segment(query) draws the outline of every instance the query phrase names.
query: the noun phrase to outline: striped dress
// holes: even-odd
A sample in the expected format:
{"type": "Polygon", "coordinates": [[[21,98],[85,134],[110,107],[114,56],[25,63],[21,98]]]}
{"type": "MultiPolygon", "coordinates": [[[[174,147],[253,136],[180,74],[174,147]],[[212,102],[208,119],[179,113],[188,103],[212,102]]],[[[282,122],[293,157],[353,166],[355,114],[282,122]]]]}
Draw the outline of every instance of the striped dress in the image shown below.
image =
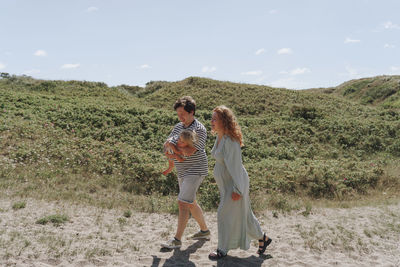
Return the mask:
{"type": "Polygon", "coordinates": [[[175,125],[175,126],[168,138],[172,143],[176,145],[179,138],[180,133],[184,130],[188,129],[196,132],[198,138],[198,142],[194,145],[197,150],[193,155],[186,157],[184,161],[180,162],[174,159],[174,161],[178,176],[181,179],[185,177],[194,175],[199,176],[207,176],[208,172],[208,163],[205,148],[207,136],[207,131],[203,124],[196,119],[195,118],[191,125],[185,128],[181,122],[175,125]]]}

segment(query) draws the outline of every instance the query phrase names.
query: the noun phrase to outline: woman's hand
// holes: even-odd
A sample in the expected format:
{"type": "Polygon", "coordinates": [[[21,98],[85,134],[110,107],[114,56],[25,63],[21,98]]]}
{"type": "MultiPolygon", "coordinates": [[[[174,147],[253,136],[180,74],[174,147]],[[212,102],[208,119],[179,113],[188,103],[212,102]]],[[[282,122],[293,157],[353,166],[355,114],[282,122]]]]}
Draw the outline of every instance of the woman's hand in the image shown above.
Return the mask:
{"type": "Polygon", "coordinates": [[[231,194],[232,200],[236,201],[240,199],[241,197],[241,195],[235,192],[232,192],[232,196],[231,194]]]}

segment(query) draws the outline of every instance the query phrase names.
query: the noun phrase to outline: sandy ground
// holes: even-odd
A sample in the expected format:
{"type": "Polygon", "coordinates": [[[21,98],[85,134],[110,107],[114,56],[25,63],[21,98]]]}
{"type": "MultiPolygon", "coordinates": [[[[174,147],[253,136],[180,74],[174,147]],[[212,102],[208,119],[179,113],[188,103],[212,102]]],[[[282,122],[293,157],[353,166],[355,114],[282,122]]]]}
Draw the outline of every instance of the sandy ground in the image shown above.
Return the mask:
{"type": "MultiPolygon", "coordinates": [[[[342,209],[315,209],[306,217],[299,211],[288,214],[278,214],[278,218],[272,216],[272,212],[267,212],[257,215],[263,228],[273,240],[264,257],[260,257],[255,253],[257,242],[252,243],[252,247],[247,251],[236,250],[230,251],[227,257],[218,261],[210,261],[207,256],[217,245],[216,213],[206,213],[206,218],[212,233],[211,241],[195,241],[184,238],[182,248],[175,250],[161,250],[159,243],[173,237],[177,219],[177,215],[139,213],[133,212],[131,217],[126,218],[122,210],[104,210],[91,207],[71,205],[66,203],[48,202],[31,199],[7,199],[0,196],[0,266],[178,266],[362,266],[400,266],[400,202],[396,205],[342,209]],[[55,214],[66,214],[70,220],[58,227],[50,223],[43,225],[36,223],[38,219],[55,214]],[[11,207],[18,201],[26,202],[25,208],[15,210],[11,207]]],[[[197,231],[196,222],[191,219],[185,233],[187,237],[197,231]]]]}

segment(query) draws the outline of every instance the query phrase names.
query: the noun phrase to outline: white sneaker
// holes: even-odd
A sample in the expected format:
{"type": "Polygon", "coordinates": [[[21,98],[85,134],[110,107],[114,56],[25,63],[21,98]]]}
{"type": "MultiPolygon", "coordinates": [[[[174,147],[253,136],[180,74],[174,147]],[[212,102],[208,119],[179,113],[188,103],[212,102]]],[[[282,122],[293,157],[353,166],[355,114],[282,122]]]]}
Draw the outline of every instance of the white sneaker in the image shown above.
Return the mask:
{"type": "Polygon", "coordinates": [[[182,242],[177,240],[174,238],[168,241],[168,242],[160,244],[162,245],[160,246],[164,248],[173,249],[180,248],[182,244],[182,242]]]}

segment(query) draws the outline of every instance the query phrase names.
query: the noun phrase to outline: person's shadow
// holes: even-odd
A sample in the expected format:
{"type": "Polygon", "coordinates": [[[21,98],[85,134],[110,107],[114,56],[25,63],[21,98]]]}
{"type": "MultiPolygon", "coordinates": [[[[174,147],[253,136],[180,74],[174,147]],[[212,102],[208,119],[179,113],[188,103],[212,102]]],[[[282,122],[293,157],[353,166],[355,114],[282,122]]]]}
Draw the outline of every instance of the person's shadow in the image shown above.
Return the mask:
{"type": "Polygon", "coordinates": [[[269,254],[263,254],[265,255],[258,256],[254,256],[254,255],[247,258],[241,258],[227,255],[227,256],[223,258],[216,261],[217,263],[217,267],[227,267],[242,266],[261,267],[263,263],[266,259],[270,259],[273,257],[269,254]]]}
{"type": "MultiPolygon", "coordinates": [[[[163,267],[172,266],[196,266],[194,263],[189,260],[190,255],[196,252],[197,250],[198,249],[202,247],[206,241],[207,240],[198,240],[198,241],[194,243],[185,249],[186,250],[174,249],[173,255],[168,259],[167,259],[163,265],[163,267]]],[[[160,263],[161,259],[156,256],[153,256],[153,262],[151,266],[152,267],[158,267],[160,263]]],[[[159,251],[164,252],[169,252],[173,249],[169,249],[163,248],[159,251]]]]}

